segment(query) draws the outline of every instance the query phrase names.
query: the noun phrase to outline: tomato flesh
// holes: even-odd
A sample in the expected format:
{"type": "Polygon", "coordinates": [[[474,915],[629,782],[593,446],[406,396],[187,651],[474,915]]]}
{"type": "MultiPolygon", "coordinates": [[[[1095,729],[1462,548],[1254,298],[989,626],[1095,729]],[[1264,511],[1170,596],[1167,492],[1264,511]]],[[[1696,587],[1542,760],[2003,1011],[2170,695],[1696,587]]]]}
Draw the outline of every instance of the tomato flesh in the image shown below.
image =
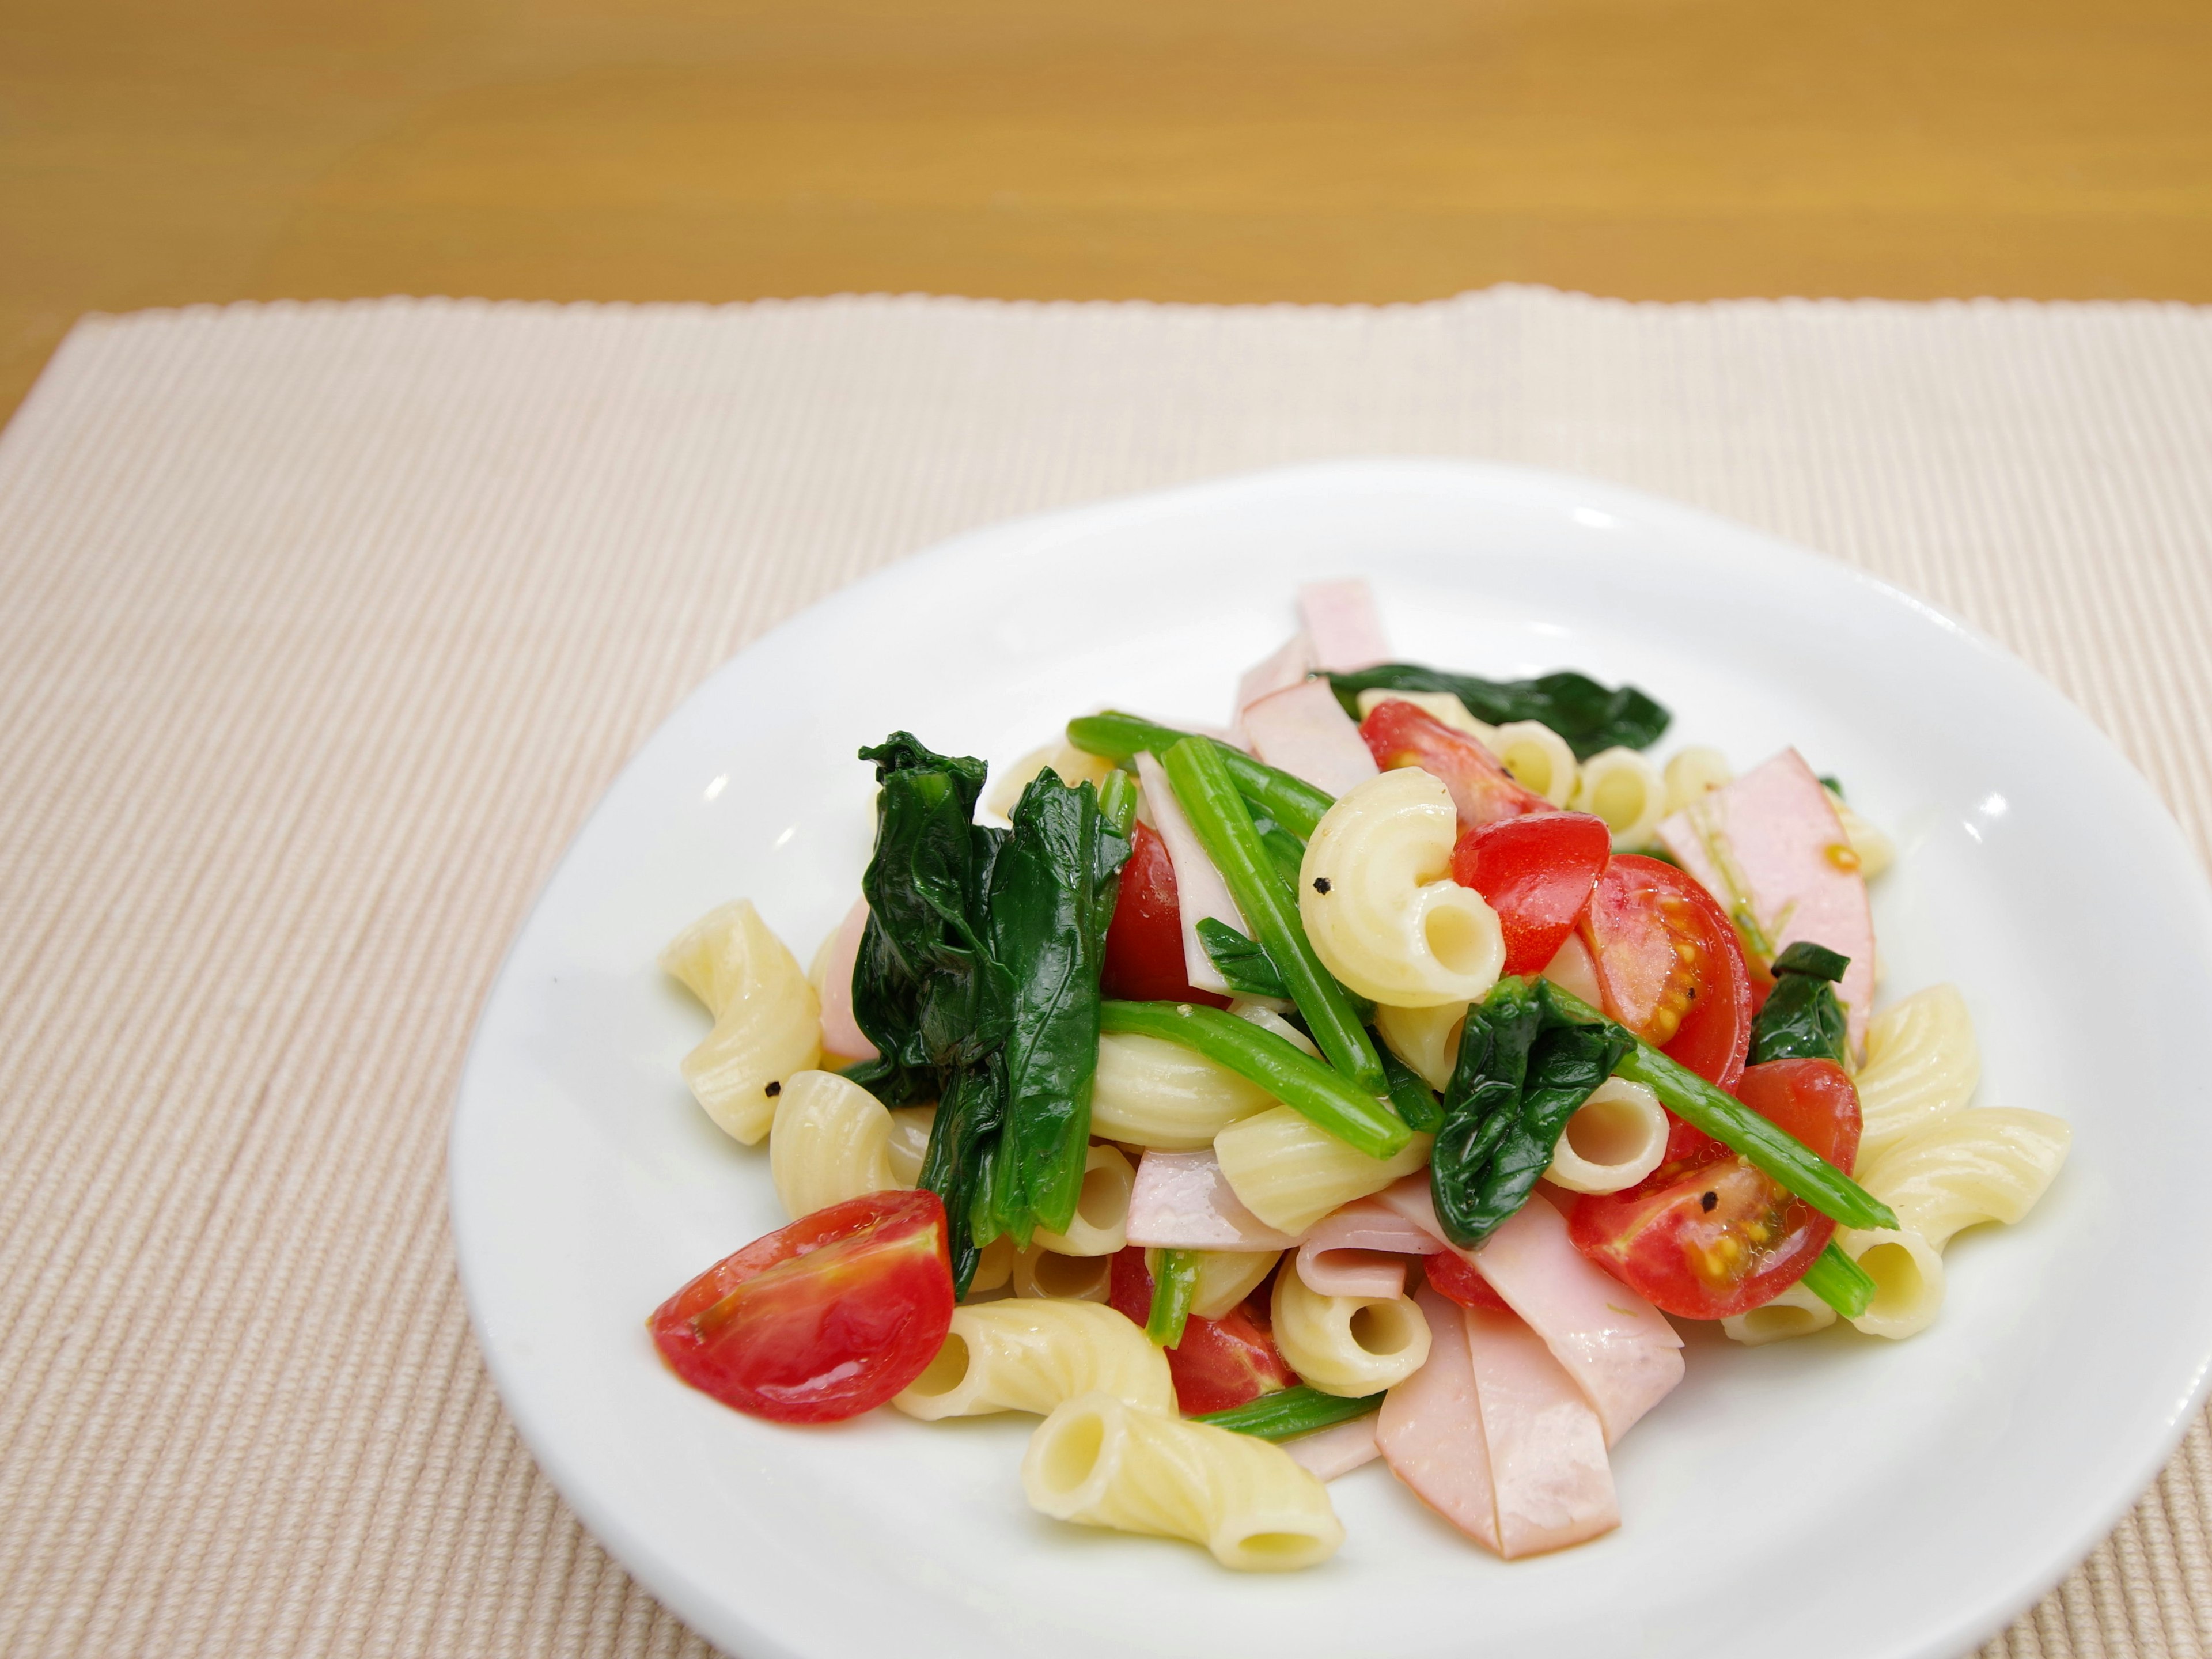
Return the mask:
{"type": "Polygon", "coordinates": [[[823,1208],[749,1244],[690,1281],[651,1316],[648,1328],[664,1359],[682,1380],[743,1413],[781,1422],[817,1423],[848,1419],[884,1403],[921,1376],[945,1339],[954,1305],[944,1206],[936,1193],[920,1190],[878,1192],[823,1208]]]}
{"type": "Polygon", "coordinates": [[[1607,1013],[1678,1062],[1727,1091],[1740,1079],[1747,1055],[1753,1019],[1750,975],[1734,927],[1705,889],[1681,871],[1660,860],[1635,855],[1613,856],[1596,884],[1580,921],[1581,934],[1594,958],[1607,1013]]]}
{"type": "Polygon", "coordinates": [[[1117,898],[1104,949],[1101,987],[1104,996],[1122,1000],[1191,1002],[1226,1008],[1230,999],[1189,986],[1176,885],[1172,864],[1164,842],[1148,825],[1133,823],[1132,852],[1120,875],[1117,898]]]}
{"type": "Polygon", "coordinates": [[[1468,830],[1455,846],[1452,860],[1453,880],[1481,894],[1498,915],[1505,947],[1504,975],[1540,974],[1573,931],[1611,855],[1611,833],[1602,819],[1589,814],[1547,811],[1506,817],[1468,830]]]}
{"type": "Polygon", "coordinates": [[[1498,820],[1530,813],[1553,813],[1552,804],[1521,786],[1489,750],[1470,735],[1454,730],[1415,704],[1393,698],[1378,703],[1360,723],[1360,733],[1378,768],[1387,770],[1412,765],[1443,781],[1451,795],[1462,832],[1498,820]]]}
{"type": "MultiPolygon", "coordinates": [[[[1640,1185],[1619,1194],[1583,1196],[1570,1222],[1577,1248],[1666,1312],[1689,1318],[1721,1319],[1759,1305],[1802,1277],[1832,1237],[1834,1223],[1714,1141],[1703,1141],[1714,1151],[1667,1164],[1640,1185]]],[[[1846,1173],[1854,1164],[1862,1122],[1856,1091],[1841,1069],[1826,1060],[1787,1060],[1746,1069],[1737,1097],[1846,1173]]]]}
{"type": "Polygon", "coordinates": [[[1511,1312],[1510,1307],[1473,1265],[1454,1252],[1440,1251],[1424,1258],[1424,1268],[1428,1285],[1443,1297],[1461,1305],[1500,1312],[1511,1312]]]}
{"type": "MultiPolygon", "coordinates": [[[[1217,1320],[1189,1317],[1181,1342],[1165,1351],[1181,1412],[1193,1416],[1225,1410],[1292,1385],[1298,1380],[1273,1342],[1271,1327],[1260,1291],[1217,1320]]],[[[1130,1246],[1115,1255],[1109,1279],[1109,1304],[1141,1326],[1149,1317],[1153,1287],[1142,1246],[1130,1246]]]]}

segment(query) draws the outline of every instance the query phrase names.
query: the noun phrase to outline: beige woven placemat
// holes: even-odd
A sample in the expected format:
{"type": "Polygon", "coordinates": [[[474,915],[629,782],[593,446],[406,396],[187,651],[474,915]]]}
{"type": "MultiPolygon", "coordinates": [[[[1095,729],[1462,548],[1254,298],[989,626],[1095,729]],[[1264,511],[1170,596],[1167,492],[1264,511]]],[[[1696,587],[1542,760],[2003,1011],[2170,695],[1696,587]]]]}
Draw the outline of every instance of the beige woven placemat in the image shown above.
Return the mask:
{"type": "MultiPolygon", "coordinates": [[[[10,1655],[636,1655],[704,1651],[584,1536],[507,1425],[467,1331],[444,1220],[442,1136],[473,1016],[535,890],[623,757],[718,660],[802,605],[934,538],[1000,516],[1238,469],[1347,453],[1410,452],[1519,459],[1644,485],[1825,549],[1921,592],[2002,637],[2084,706],[2149,775],[2203,849],[2212,806],[2212,313],[2179,307],[1746,303],[1653,308],[1512,289],[1388,312],[832,300],[713,310],[390,302],[161,313],[84,322],[0,443],[0,1651],[10,1655]]],[[[2212,1636],[2212,1443],[2202,1422],[2130,1519],[1992,1653],[2196,1656],[2212,1636]]]]}

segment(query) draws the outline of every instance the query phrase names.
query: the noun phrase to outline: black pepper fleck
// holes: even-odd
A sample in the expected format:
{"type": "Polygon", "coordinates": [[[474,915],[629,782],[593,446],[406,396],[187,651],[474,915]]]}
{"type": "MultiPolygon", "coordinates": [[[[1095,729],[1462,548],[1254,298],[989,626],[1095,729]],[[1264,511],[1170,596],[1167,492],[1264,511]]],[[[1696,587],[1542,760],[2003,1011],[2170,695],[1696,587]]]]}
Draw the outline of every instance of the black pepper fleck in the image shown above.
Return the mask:
{"type": "Polygon", "coordinates": [[[782,1085],[780,1080],[772,1080],[765,1086],[765,1094],[770,1097],[780,1096],[782,1085]]]}
{"type": "Polygon", "coordinates": [[[1700,1200],[1702,1210],[1706,1212],[1710,1212],[1717,1206],[1717,1192],[1709,1190],[1702,1194],[1700,1200]]]}
{"type": "Polygon", "coordinates": [[[1316,877],[1312,884],[1316,893],[1325,895],[1330,891],[1331,884],[1327,877],[1316,877]]]}

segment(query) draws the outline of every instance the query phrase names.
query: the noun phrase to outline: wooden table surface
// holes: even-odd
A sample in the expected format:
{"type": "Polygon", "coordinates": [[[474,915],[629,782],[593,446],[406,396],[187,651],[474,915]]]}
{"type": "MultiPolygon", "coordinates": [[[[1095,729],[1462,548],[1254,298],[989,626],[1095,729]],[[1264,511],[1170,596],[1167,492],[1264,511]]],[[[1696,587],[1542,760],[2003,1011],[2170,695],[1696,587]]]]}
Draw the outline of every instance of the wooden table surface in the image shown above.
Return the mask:
{"type": "Polygon", "coordinates": [[[2212,301],[2212,4],[2206,0],[0,0],[0,416],[10,410],[80,313],[245,298],[439,293],[551,298],[716,300],[858,290],[1230,301],[1410,301],[1511,280],[1659,300],[1747,295],[2142,296],[2212,301]]]}

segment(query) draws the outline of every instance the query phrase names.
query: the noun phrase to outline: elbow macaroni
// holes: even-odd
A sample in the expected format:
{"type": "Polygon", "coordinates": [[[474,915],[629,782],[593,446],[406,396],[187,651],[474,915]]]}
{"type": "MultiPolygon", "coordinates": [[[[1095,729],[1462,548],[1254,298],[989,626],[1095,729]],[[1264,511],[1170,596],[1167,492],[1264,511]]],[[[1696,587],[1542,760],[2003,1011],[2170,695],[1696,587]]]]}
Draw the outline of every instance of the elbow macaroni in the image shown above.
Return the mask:
{"type": "Polygon", "coordinates": [[[1136,1533],[1186,1539],[1205,1546],[1223,1566],[1251,1571],[1285,1571],[1310,1566],[1334,1553],[1344,1535],[1322,1484],[1273,1443],[1210,1425],[1137,1409],[1102,1393],[1083,1395],[1056,1407],[1033,1434],[1021,1469],[1024,1492],[1032,1506],[1053,1518],[1136,1533]]]}
{"type": "Polygon", "coordinates": [[[1572,802],[1577,809],[1601,817],[1611,830],[1615,849],[1626,851],[1650,844],[1667,811],[1668,793],[1664,780],[1652,763],[1634,750],[1616,746],[1593,756],[1583,764],[1580,781],[1572,802]]]}
{"type": "Polygon", "coordinates": [[[1664,813],[1669,817],[1703,799],[1705,794],[1732,781],[1733,773],[1725,757],[1718,750],[1707,746],[1692,746],[1680,750],[1668,760],[1662,773],[1665,788],[1664,813]]]}
{"type": "Polygon", "coordinates": [[[750,900],[740,900],[717,908],[691,925],[663,951],[659,965],[690,989],[714,1018],[713,1030],[682,1061],[681,1071],[701,1105],[720,1128],[745,1145],[756,1145],[771,1129],[782,1084],[793,1074],[816,1067],[821,1059],[819,1000],[793,956],[764,924],[750,900]]]}
{"type": "Polygon", "coordinates": [[[1134,1170],[1126,1156],[1116,1148],[1093,1143],[1089,1149],[1074,1214],[1065,1233],[1038,1228],[1034,1236],[1035,1243],[1066,1257],[1109,1256],[1125,1247],[1128,1206],[1134,1182],[1134,1170]]]}
{"type": "Polygon", "coordinates": [[[794,1219],[845,1200],[904,1185],[894,1174],[888,1152],[894,1127],[891,1113],[864,1089],[836,1073],[809,1070],[793,1076],[778,1097],[769,1144],[771,1177],[787,1213],[794,1219]]]}
{"type": "Polygon", "coordinates": [[[1109,1033],[1102,1036],[1093,1091],[1091,1126],[1094,1134],[1130,1145],[1167,1151],[1194,1151],[1211,1145],[1215,1135],[1230,1124],[1276,1104],[1261,1087],[1180,1045],[1146,1035],[1109,1033]]]}
{"type": "Polygon", "coordinates": [[[1913,1129],[1963,1109],[1978,1085],[1980,1069],[1978,1043],[1966,1003],[1955,987],[1944,983],[1921,990],[1875,1017],[1868,1028],[1865,1060],[1855,1077],[1863,1121],[1859,1156],[1862,1165],[1872,1164],[1887,1147],[1913,1129]]]}
{"type": "Polygon", "coordinates": [[[1303,1381],[1320,1392],[1355,1399],[1388,1389],[1418,1370],[1429,1357],[1431,1334],[1426,1319],[1412,1298],[1402,1294],[1388,1297],[1323,1295],[1308,1287],[1293,1266],[1277,1275],[1272,1302],[1272,1331],[1279,1351],[1303,1381]]]}
{"type": "Polygon", "coordinates": [[[919,1176],[937,1111],[934,1104],[890,1109],[892,1126],[886,1150],[896,1185],[909,1188],[919,1184],[919,1176]]]}
{"type": "MultiPolygon", "coordinates": [[[[1191,1315],[1206,1319],[1219,1319],[1243,1301],[1265,1279],[1281,1255],[1278,1251],[1200,1251],[1199,1270],[1190,1308],[1191,1315]]],[[[1158,1250],[1146,1251],[1146,1269],[1156,1284],[1159,1275],[1158,1250]]]]}
{"type": "Polygon", "coordinates": [[[1165,1413],[1176,1410],[1176,1394],[1165,1354],[1135,1324],[1113,1310],[1091,1302],[1011,1300],[955,1309],[947,1338],[928,1368],[890,1403],[902,1413],[927,1421],[1016,1410],[1043,1416],[1070,1399],[1101,1391],[1128,1406],[1165,1413]]]}
{"type": "Polygon", "coordinates": [[[1048,767],[1071,788],[1086,781],[1098,787],[1114,769],[1114,762],[1075,748],[1062,738],[1030,752],[994,778],[981,801],[984,811],[1008,820],[1025,788],[1048,767]]]}
{"type": "Polygon", "coordinates": [[[1543,798],[1554,807],[1564,807],[1575,793],[1580,772],[1571,748],[1555,731],[1537,720],[1512,721],[1498,726],[1489,744],[1506,769],[1523,787],[1543,798]]]}
{"type": "Polygon", "coordinates": [[[1957,1231],[1984,1222],[2017,1223],[2044,1194],[2065,1159],[2070,1143],[2070,1127],[2063,1119],[2019,1109],[1988,1108],[1964,1110],[1929,1121],[1887,1144],[1879,1155],[1861,1166],[1859,1183],[1894,1211],[1900,1224],[1939,1252],[1957,1231]]]}
{"type": "Polygon", "coordinates": [[[1468,1002],[1487,994],[1502,969],[1505,953],[1498,919],[1482,896],[1449,879],[1450,856],[1457,835],[1456,814],[1443,782],[1410,766],[1383,772],[1340,797],[1315,829],[1300,868],[1300,913],[1315,951],[1324,965],[1351,989],[1377,1002],[1406,1008],[1468,1002]]]}
{"type": "Polygon", "coordinates": [[[1449,728],[1474,737],[1495,754],[1498,731],[1472,714],[1457,696],[1448,692],[1425,692],[1384,689],[1369,689],[1358,693],[1357,705],[1362,720],[1384,702],[1398,701],[1413,703],[1449,728]]]}
{"type": "Polygon", "coordinates": [[[1457,1048],[1469,1004],[1449,1003],[1429,1008],[1405,1009],[1378,1004],[1376,1012],[1376,1029],[1388,1048],[1431,1088],[1439,1091],[1447,1088],[1456,1064],[1457,1048]]]}
{"type": "Polygon", "coordinates": [[[1664,1157],[1670,1133],[1670,1122],[1655,1092],[1644,1084],[1608,1077],[1570,1117],[1560,1135],[1546,1176],[1554,1184],[1578,1193],[1604,1194],[1620,1191],[1644,1179],[1659,1166],[1664,1157]]]}
{"type": "Polygon", "coordinates": [[[1015,1297],[1106,1303],[1110,1292],[1111,1255],[1069,1255],[1034,1243],[1012,1255],[1011,1280],[1015,1297]]]}
{"type": "Polygon", "coordinates": [[[1279,1106],[1224,1128],[1214,1141],[1215,1152],[1224,1176],[1239,1201],[1261,1221],[1284,1233],[1297,1235],[1339,1206],[1377,1191],[1427,1163],[1432,1136],[1416,1133],[1405,1148],[1391,1158],[1378,1160],[1356,1151],[1286,1106],[1279,1106]]]}

